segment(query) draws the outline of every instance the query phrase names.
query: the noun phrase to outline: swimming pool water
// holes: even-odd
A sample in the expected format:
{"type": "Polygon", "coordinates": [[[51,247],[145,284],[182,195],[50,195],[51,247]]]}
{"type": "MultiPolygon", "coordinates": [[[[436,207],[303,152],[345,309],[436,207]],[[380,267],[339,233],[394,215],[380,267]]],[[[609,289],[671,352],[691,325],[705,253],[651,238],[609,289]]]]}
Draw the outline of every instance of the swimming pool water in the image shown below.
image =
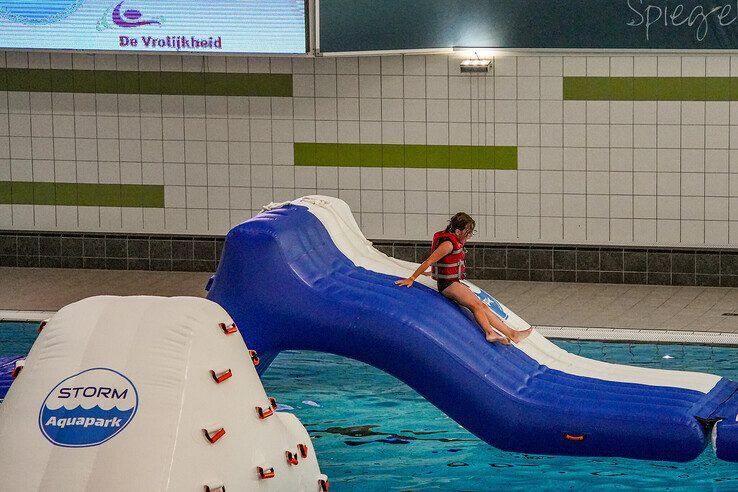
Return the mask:
{"type": "MultiPolygon", "coordinates": [[[[690,463],[651,462],[613,458],[580,458],[531,455],[499,451],[474,437],[398,380],[374,368],[345,358],[313,352],[285,352],[277,358],[262,379],[267,392],[282,404],[289,405],[311,434],[323,470],[331,479],[332,491],[437,490],[496,490],[501,488],[547,490],[589,489],[594,490],[660,489],[673,490],[738,490],[738,465],[717,460],[709,447],[701,457],[690,463]]],[[[558,345],[571,352],[594,359],[656,368],[710,372],[738,380],[738,349],[695,346],[556,341],[558,345]]],[[[0,328],[0,355],[27,353],[36,335],[36,324],[2,324],[0,328]]]]}

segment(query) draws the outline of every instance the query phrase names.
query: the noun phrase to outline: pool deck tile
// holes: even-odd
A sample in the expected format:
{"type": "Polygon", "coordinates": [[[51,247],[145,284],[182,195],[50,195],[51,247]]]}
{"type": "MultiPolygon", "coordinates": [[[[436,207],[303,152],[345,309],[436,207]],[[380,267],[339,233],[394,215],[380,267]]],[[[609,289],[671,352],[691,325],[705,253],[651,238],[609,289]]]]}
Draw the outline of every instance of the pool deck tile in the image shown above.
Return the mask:
{"type": "MultiPolygon", "coordinates": [[[[480,280],[475,282],[528,322],[536,326],[675,331],[688,332],[738,333],[738,316],[724,316],[724,313],[738,313],[738,288],[657,286],[480,280]]],[[[67,304],[94,295],[130,295],[205,296],[204,286],[211,274],[206,273],[16,268],[1,267],[0,272],[0,310],[41,311],[55,311],[67,304]]]]}

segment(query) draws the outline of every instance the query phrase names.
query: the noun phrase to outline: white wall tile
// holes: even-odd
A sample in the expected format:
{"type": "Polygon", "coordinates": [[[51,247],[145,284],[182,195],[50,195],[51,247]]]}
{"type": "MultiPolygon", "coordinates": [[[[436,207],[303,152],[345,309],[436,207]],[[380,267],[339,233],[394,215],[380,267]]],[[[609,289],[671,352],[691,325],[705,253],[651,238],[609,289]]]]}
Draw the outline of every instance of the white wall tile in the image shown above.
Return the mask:
{"type": "Polygon", "coordinates": [[[715,246],[724,246],[728,245],[729,230],[727,221],[704,221],[705,243],[706,245],[715,246]]]}
{"type": "Polygon", "coordinates": [[[566,56],[563,60],[563,76],[587,76],[587,61],[586,57],[576,56],[566,56]]]}
{"type": "Polygon", "coordinates": [[[633,198],[630,196],[610,196],[609,215],[614,218],[620,218],[629,219],[633,217],[633,198]]]}
{"type": "Polygon", "coordinates": [[[657,56],[657,75],[661,77],[678,77],[682,75],[682,59],[678,56],[666,56],[657,56]]]}
{"type": "Polygon", "coordinates": [[[657,220],[656,223],[657,227],[656,236],[658,241],[667,244],[675,244],[679,243],[681,238],[680,221],[676,220],[657,220]]]}
{"type": "Polygon", "coordinates": [[[718,172],[723,173],[728,172],[729,155],[727,150],[719,150],[707,149],[705,152],[705,172],[718,172]]]}
{"type": "Polygon", "coordinates": [[[337,75],[315,75],[315,97],[336,97],[337,93],[337,75]]]}
{"type": "Polygon", "coordinates": [[[336,70],[338,74],[358,74],[358,59],[355,57],[341,57],[336,59],[336,70]]]}
{"type": "Polygon", "coordinates": [[[560,56],[540,56],[540,76],[563,76],[563,58],[560,56]]]}
{"type": "MultiPolygon", "coordinates": [[[[518,98],[516,77],[504,76],[495,77],[495,82],[494,97],[497,99],[506,99],[513,100],[518,98]]],[[[452,94],[451,89],[449,94],[452,94]]]]}
{"type": "Polygon", "coordinates": [[[587,76],[610,76],[609,69],[610,61],[609,57],[601,56],[588,56],[586,59],[586,64],[587,76]]]}
{"type": "Polygon", "coordinates": [[[728,215],[729,199],[726,197],[705,197],[705,220],[728,220],[728,215]]]}
{"type": "Polygon", "coordinates": [[[610,67],[610,71],[609,75],[613,77],[632,77],[634,74],[634,57],[628,56],[614,56],[609,58],[610,67]]]}
{"type": "MultiPolygon", "coordinates": [[[[680,124],[682,115],[681,107],[683,103],[675,101],[659,101],[657,104],[657,120],[659,125],[663,125],[672,124],[676,125],[680,124]]],[[[692,114],[689,109],[694,109],[691,107],[683,112],[687,114],[692,114]]]]}
{"type": "Polygon", "coordinates": [[[658,104],[654,101],[633,101],[634,121],[635,124],[656,124],[658,115],[658,104]]]}
{"type": "Polygon", "coordinates": [[[563,238],[565,242],[574,243],[586,241],[586,219],[579,217],[565,217],[563,221],[564,231],[564,236],[563,238]]]}
{"type": "Polygon", "coordinates": [[[380,116],[382,121],[403,121],[404,117],[403,104],[403,99],[382,99],[381,102],[380,116]]]}

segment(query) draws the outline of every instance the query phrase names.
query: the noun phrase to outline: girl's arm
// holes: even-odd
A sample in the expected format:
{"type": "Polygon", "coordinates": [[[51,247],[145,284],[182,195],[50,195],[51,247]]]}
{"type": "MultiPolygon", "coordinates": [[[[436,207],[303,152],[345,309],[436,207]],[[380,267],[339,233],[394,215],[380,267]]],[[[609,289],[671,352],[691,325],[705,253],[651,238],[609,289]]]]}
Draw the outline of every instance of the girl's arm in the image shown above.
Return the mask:
{"type": "Polygon", "coordinates": [[[425,272],[430,265],[436,262],[445,256],[451,253],[453,246],[450,241],[445,241],[438,246],[431,254],[416,270],[411,276],[406,279],[396,281],[395,283],[399,285],[403,285],[410,287],[417,278],[420,275],[425,272]]]}

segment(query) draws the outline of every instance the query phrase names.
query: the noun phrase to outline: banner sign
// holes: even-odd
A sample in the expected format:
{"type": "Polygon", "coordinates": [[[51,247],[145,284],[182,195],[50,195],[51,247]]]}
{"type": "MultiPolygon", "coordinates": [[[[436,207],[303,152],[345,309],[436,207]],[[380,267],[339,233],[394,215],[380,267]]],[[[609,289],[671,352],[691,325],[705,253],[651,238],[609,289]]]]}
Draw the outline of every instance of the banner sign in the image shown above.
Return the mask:
{"type": "Polygon", "coordinates": [[[448,48],[603,49],[738,50],[738,0],[425,0],[421,1],[373,0],[320,0],[320,48],[322,52],[349,52],[448,48]]]}
{"type": "Polygon", "coordinates": [[[206,1],[176,0],[170,1],[152,0],[0,0],[0,49],[86,50],[113,51],[214,53],[306,53],[306,29],[305,0],[210,0],[206,1]]]}

